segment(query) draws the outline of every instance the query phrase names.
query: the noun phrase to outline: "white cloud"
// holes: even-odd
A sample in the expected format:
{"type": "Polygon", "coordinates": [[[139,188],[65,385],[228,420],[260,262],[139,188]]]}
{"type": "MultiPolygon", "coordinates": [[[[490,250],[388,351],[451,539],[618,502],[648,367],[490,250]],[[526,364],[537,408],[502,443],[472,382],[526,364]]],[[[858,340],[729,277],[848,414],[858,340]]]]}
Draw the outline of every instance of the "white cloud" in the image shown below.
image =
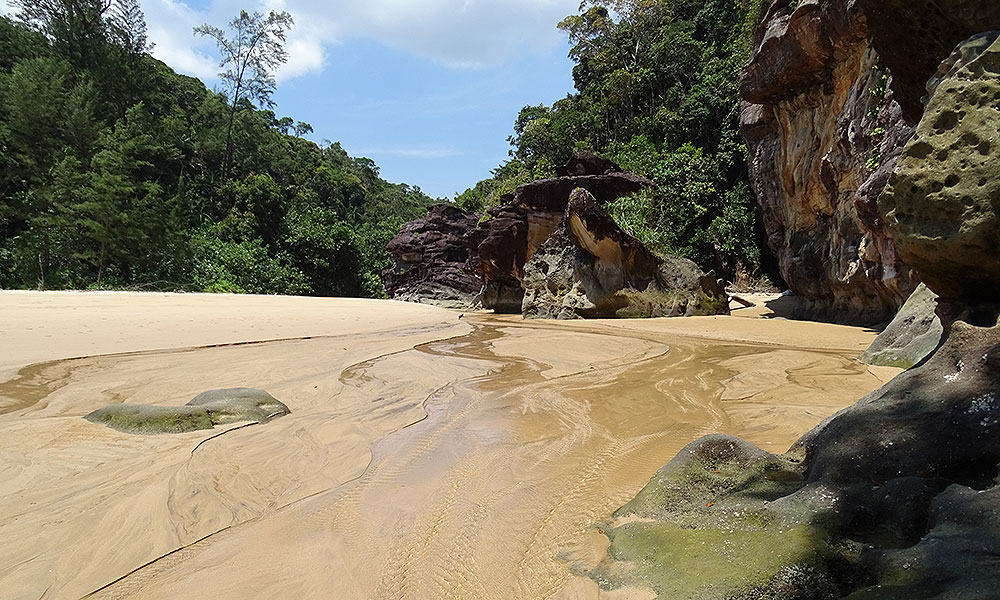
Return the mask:
{"type": "MultiPolygon", "coordinates": [[[[563,39],[555,26],[558,21],[577,10],[579,0],[258,0],[253,5],[243,0],[209,0],[194,7],[196,0],[141,0],[148,26],[150,40],[156,44],[153,54],[176,69],[209,80],[218,72],[215,45],[210,39],[193,37],[192,28],[207,22],[221,27],[241,10],[287,10],[297,23],[288,34],[289,61],[278,73],[278,81],[322,71],[327,47],[354,38],[367,38],[401,51],[451,67],[466,68],[493,66],[521,51],[545,50],[563,39]]],[[[14,13],[4,0],[0,0],[0,13],[14,13]]]]}
{"type": "Polygon", "coordinates": [[[287,10],[297,22],[288,35],[289,62],[278,72],[278,81],[322,71],[327,47],[355,38],[367,38],[401,51],[451,67],[470,68],[497,65],[518,52],[548,49],[564,39],[554,26],[559,20],[577,9],[578,0],[369,0],[362,2],[355,0],[259,0],[256,6],[249,6],[242,0],[210,0],[204,9],[197,10],[179,0],[143,0],[151,40],[157,44],[154,54],[175,68],[200,77],[211,77],[218,69],[207,67],[216,50],[210,40],[193,38],[191,28],[205,22],[222,26],[241,10],[287,10]]]}

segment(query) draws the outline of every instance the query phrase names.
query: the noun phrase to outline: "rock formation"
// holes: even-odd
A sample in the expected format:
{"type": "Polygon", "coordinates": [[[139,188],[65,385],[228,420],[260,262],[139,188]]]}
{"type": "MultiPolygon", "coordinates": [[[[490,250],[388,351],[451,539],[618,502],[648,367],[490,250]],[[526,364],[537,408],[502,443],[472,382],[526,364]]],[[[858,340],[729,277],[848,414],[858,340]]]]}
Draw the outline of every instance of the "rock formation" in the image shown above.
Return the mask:
{"type": "Polygon", "coordinates": [[[621,230],[602,206],[653,184],[648,180],[622,171],[617,164],[588,152],[580,152],[558,171],[564,175],[523,185],[500,206],[489,209],[487,219],[477,224],[477,218],[447,204],[432,205],[426,218],[406,224],[388,246],[396,264],[382,273],[385,287],[392,298],[463,308],[476,302],[498,313],[522,313],[525,317],[546,318],[646,317],[729,313],[725,291],[713,276],[706,276],[692,262],[676,257],[659,257],[648,251],[639,241],[621,230]]]}
{"type": "Polygon", "coordinates": [[[995,44],[996,32],[975,37],[961,45],[951,59],[943,64],[929,91],[933,94],[880,203],[894,232],[901,257],[917,269],[928,286],[945,299],[996,300],[1000,278],[1000,245],[997,234],[1000,229],[1000,117],[1000,52],[995,44]]]}
{"type": "MultiPolygon", "coordinates": [[[[522,279],[524,266],[528,255],[528,241],[529,223],[527,211],[515,205],[505,205],[487,210],[488,219],[466,235],[465,241],[469,255],[466,269],[482,278],[484,283],[481,301],[484,308],[492,308],[495,312],[511,314],[520,312],[523,295],[522,279]]],[[[532,223],[534,231],[545,230],[550,226],[545,215],[536,215],[532,223]]]]}
{"type": "Polygon", "coordinates": [[[935,351],[943,335],[943,327],[936,313],[938,296],[921,283],[893,320],[865,352],[859,356],[859,360],[871,365],[909,368],[917,364],[935,351]]]}
{"type": "Polygon", "coordinates": [[[105,425],[122,432],[136,434],[154,434],[181,433],[212,428],[217,425],[246,421],[251,422],[262,422],[290,413],[288,407],[263,390],[248,388],[232,388],[202,392],[183,406],[161,406],[124,403],[112,405],[92,412],[84,417],[88,421],[105,425]]]}
{"type": "Polygon", "coordinates": [[[551,318],[560,319],[585,318],[681,316],[728,313],[728,300],[724,289],[713,277],[703,275],[695,264],[682,258],[663,259],[651,252],[638,240],[622,231],[607,212],[588,191],[579,188],[572,193],[559,227],[534,253],[524,268],[522,313],[527,318],[551,318]]]}
{"type": "Polygon", "coordinates": [[[877,33],[873,38],[873,46],[882,58],[883,63],[893,75],[892,85],[908,122],[912,124],[920,120],[923,113],[922,97],[926,94],[925,85],[941,64],[960,42],[980,32],[1000,28],[1000,3],[981,0],[858,0],[866,15],[871,29],[877,33]]]}
{"type": "Polygon", "coordinates": [[[879,57],[870,46],[865,15],[854,2],[803,0],[793,7],[785,0],[773,4],[757,32],[755,52],[742,78],[741,131],[748,142],[750,179],[761,207],[769,245],[778,260],[780,272],[792,291],[805,300],[806,317],[870,323],[889,320],[917,284],[909,269],[899,258],[875,204],[909,130],[894,94],[886,88],[885,73],[878,68],[879,57]]]}
{"type": "Polygon", "coordinates": [[[524,269],[527,262],[560,226],[572,192],[578,188],[585,189],[602,205],[619,198],[639,191],[653,183],[633,174],[623,173],[617,165],[588,153],[579,153],[561,171],[575,174],[537,181],[518,187],[513,197],[507,197],[507,204],[488,210],[489,218],[467,237],[470,254],[468,269],[482,277],[485,283],[482,300],[483,306],[501,313],[521,313],[524,294],[524,269]]]}
{"type": "Polygon", "coordinates": [[[944,64],[916,134],[906,145],[896,172],[881,199],[889,231],[901,254],[939,298],[937,311],[944,328],[943,342],[929,358],[806,434],[785,455],[772,455],[730,436],[709,436],[691,444],[657,474],[637,497],[619,511],[608,532],[611,543],[609,558],[593,576],[604,584],[642,581],[657,588],[662,597],[745,600],[761,598],[879,600],[997,597],[997,563],[1000,557],[1000,304],[995,292],[1000,291],[1000,203],[996,162],[985,161],[977,149],[986,141],[1000,143],[1000,32],[964,42],[944,64]]]}
{"type": "Polygon", "coordinates": [[[777,258],[781,274],[794,292],[807,301],[805,316],[871,324],[889,319],[918,283],[906,259],[899,255],[877,203],[902,148],[922,114],[925,85],[959,42],[981,31],[1000,28],[1000,3],[977,0],[868,0],[800,1],[778,0],[773,2],[756,34],[754,53],[742,79],[741,129],[750,146],[750,178],[762,209],[769,245],[777,258]]]}
{"type": "Polygon", "coordinates": [[[464,237],[477,226],[478,216],[466,212],[451,204],[436,204],[429,207],[426,217],[407,223],[388,245],[388,249],[394,260],[394,265],[382,272],[383,283],[388,295],[394,299],[432,304],[453,308],[465,308],[475,303],[482,286],[482,279],[465,270],[468,252],[464,237]]]}

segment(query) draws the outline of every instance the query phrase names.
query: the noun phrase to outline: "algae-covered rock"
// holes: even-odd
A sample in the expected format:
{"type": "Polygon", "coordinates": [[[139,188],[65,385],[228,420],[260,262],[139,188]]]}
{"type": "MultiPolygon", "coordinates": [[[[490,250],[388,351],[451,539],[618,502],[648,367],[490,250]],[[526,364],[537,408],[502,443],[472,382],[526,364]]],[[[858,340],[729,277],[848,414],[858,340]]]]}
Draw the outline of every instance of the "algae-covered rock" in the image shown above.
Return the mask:
{"type": "Polygon", "coordinates": [[[801,455],[775,456],[731,436],[709,435],[689,445],[655,475],[638,496],[615,513],[615,521],[606,532],[611,542],[608,559],[590,574],[606,589],[625,585],[651,587],[663,598],[677,600],[710,598],[801,599],[836,597],[840,588],[837,579],[827,572],[843,560],[830,543],[824,521],[801,518],[808,510],[797,505],[823,502],[823,494],[807,493],[795,498],[791,494],[803,486],[801,455]],[[794,500],[776,508],[774,501],[788,496],[794,500]]]}
{"type": "Polygon", "coordinates": [[[859,360],[869,365],[897,367],[907,369],[918,363],[931,354],[937,347],[942,337],[943,327],[936,313],[937,296],[922,283],[910,297],[893,320],[865,352],[859,356],[859,360]]]}
{"type": "Polygon", "coordinates": [[[995,32],[973,38],[962,44],[945,64],[946,74],[935,79],[936,87],[913,137],[907,144],[889,186],[879,199],[903,260],[918,270],[923,281],[938,295],[948,299],[995,301],[1000,285],[1000,163],[997,159],[1000,148],[1000,35],[995,32]]]}
{"type": "Polygon", "coordinates": [[[617,513],[607,531],[611,544],[608,557],[592,575],[604,587],[651,585],[663,598],[713,600],[798,599],[991,598],[983,592],[996,584],[996,565],[1000,555],[1000,369],[1000,305],[977,305],[947,319],[947,338],[932,356],[802,437],[786,455],[772,455],[734,437],[714,435],[695,441],[653,476],[649,484],[617,513]]]}
{"type": "Polygon", "coordinates": [[[212,428],[216,425],[247,421],[263,422],[289,413],[288,407],[263,390],[248,388],[231,388],[233,389],[210,390],[200,394],[183,406],[162,406],[125,403],[113,405],[94,411],[84,417],[88,421],[104,425],[125,433],[146,434],[181,433],[212,428]]]}

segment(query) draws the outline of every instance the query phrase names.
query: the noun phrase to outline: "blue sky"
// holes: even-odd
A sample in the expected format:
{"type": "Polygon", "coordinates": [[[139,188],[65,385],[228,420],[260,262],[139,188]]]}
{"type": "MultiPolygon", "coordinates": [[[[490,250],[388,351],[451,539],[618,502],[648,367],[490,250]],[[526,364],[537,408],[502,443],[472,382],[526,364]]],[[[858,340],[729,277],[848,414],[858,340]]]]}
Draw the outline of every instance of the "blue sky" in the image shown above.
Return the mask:
{"type": "Polygon", "coordinates": [[[151,39],[156,45],[153,54],[178,71],[201,77],[211,88],[216,84],[217,54],[211,41],[193,38],[191,28],[205,22],[223,27],[239,10],[288,10],[297,23],[288,36],[289,62],[279,71],[276,114],[311,123],[315,131],[309,139],[339,141],[351,155],[373,158],[385,179],[417,185],[433,197],[450,197],[475,184],[507,157],[507,136],[522,105],[554,102],[573,90],[566,35],[556,29],[559,19],[576,12],[580,0],[262,0],[255,4],[233,0],[142,0],[151,39]]]}

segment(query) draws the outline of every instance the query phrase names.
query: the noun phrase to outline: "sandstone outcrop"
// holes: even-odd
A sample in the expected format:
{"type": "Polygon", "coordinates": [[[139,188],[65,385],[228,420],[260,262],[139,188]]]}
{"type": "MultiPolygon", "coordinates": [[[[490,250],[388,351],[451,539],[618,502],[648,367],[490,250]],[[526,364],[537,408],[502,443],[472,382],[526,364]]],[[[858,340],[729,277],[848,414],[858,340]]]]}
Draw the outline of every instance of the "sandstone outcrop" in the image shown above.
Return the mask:
{"type": "Polygon", "coordinates": [[[920,120],[923,113],[922,97],[926,94],[925,85],[941,64],[961,41],[981,32],[1000,28],[1000,2],[979,0],[856,0],[867,16],[873,36],[873,46],[879,53],[884,64],[893,75],[892,85],[908,122],[913,124],[920,120]]]}
{"type": "Polygon", "coordinates": [[[600,203],[585,189],[579,188],[572,193],[559,227],[534,253],[524,268],[522,313],[527,318],[548,318],[561,319],[584,318],[685,316],[700,314],[728,314],[728,301],[724,288],[712,277],[704,275],[692,261],[676,257],[665,259],[653,254],[638,240],[621,230],[600,203]]]}
{"type": "Polygon", "coordinates": [[[772,4],[756,34],[756,48],[741,80],[741,130],[749,146],[750,179],[762,210],[768,244],[790,289],[804,299],[805,317],[869,323],[889,320],[918,283],[909,269],[897,256],[895,244],[889,237],[876,203],[910,129],[879,65],[879,57],[870,46],[867,19],[855,2],[803,0],[793,7],[785,0],[772,4]]]}
{"type": "Polygon", "coordinates": [[[616,513],[616,521],[607,527],[611,545],[608,559],[591,575],[606,587],[621,584],[650,584],[662,597],[740,600],[766,598],[876,600],[997,597],[997,562],[1000,557],[1000,299],[1000,269],[996,269],[1000,239],[998,194],[989,180],[979,185],[988,163],[977,156],[979,144],[1000,134],[1000,40],[996,33],[969,40],[946,62],[915,136],[905,145],[898,169],[882,199],[890,234],[931,291],[939,295],[937,309],[944,331],[941,343],[930,357],[806,434],[785,455],[772,455],[730,436],[710,436],[694,442],[656,474],[635,499],[616,513]],[[964,185],[959,194],[946,190],[964,185]]]}
{"type": "Polygon", "coordinates": [[[903,368],[909,368],[917,364],[935,351],[943,335],[943,327],[936,311],[938,297],[922,283],[906,302],[893,320],[865,352],[858,359],[867,364],[903,368]]]}
{"type": "Polygon", "coordinates": [[[454,308],[464,308],[472,305],[477,299],[482,287],[482,280],[464,269],[469,256],[464,237],[477,226],[478,216],[466,212],[451,204],[436,204],[429,207],[426,217],[407,223],[388,245],[388,249],[394,260],[394,264],[382,272],[383,283],[389,297],[399,300],[425,303],[454,308]]]}
{"type": "Polygon", "coordinates": [[[1000,107],[1000,46],[996,32],[973,37],[959,47],[953,59],[943,64],[925,114],[908,144],[886,191],[880,201],[897,240],[900,256],[919,271],[923,280],[937,293],[947,299],[996,299],[1000,279],[1000,107]]]}
{"type": "Polygon", "coordinates": [[[507,204],[488,210],[489,218],[467,236],[469,255],[468,270],[482,277],[484,281],[482,305],[499,313],[521,313],[524,296],[524,267],[540,247],[559,229],[572,192],[579,187],[586,190],[602,205],[619,198],[639,191],[653,183],[633,174],[623,173],[615,164],[587,153],[580,153],[563,168],[562,172],[573,171],[572,175],[540,180],[518,187],[513,197],[507,197],[507,204]]]}

